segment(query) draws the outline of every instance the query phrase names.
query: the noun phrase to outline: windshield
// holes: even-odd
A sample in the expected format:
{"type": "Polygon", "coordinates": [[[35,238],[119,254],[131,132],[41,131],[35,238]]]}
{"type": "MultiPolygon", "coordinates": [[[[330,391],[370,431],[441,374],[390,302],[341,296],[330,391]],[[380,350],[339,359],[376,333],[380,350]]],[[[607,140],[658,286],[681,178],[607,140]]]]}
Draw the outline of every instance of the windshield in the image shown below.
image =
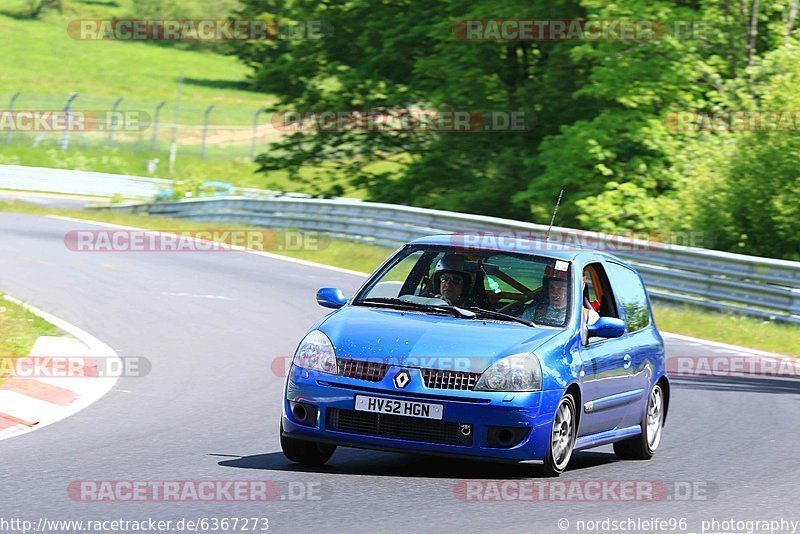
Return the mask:
{"type": "Polygon", "coordinates": [[[464,251],[453,247],[431,246],[409,246],[398,253],[356,297],[352,304],[418,309],[423,312],[439,313],[451,307],[475,311],[479,317],[500,320],[521,320],[540,325],[563,327],[569,318],[571,262],[538,256],[494,251],[464,251]]]}

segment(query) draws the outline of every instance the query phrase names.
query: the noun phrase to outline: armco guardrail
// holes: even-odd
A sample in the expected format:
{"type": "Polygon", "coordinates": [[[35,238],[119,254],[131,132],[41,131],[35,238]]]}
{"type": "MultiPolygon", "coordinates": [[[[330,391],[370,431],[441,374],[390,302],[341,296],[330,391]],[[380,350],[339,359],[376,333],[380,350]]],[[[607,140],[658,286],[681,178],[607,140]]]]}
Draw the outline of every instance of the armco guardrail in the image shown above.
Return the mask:
{"type": "MultiPolygon", "coordinates": [[[[588,247],[605,249],[635,264],[645,280],[652,298],[694,304],[706,307],[792,322],[800,322],[800,262],[783,261],[689,247],[622,238],[606,234],[554,227],[550,234],[552,241],[558,243],[588,243],[588,247]]],[[[284,198],[280,197],[259,199],[229,197],[221,199],[204,199],[112,206],[116,210],[205,221],[225,222],[266,227],[296,228],[359,241],[395,247],[420,236],[438,233],[482,232],[487,239],[519,235],[544,236],[546,226],[492,217],[462,214],[445,211],[339,199],[335,200],[284,198]]]]}

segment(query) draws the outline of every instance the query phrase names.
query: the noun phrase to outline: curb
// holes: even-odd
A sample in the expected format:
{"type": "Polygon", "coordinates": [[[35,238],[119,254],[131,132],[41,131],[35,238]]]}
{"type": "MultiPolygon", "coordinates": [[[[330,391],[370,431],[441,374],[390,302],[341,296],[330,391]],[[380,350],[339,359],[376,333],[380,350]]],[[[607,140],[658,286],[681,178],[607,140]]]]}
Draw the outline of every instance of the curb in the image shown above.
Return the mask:
{"type": "Polygon", "coordinates": [[[74,337],[68,338],[42,336],[37,340],[29,356],[39,357],[41,362],[46,362],[51,357],[70,357],[73,364],[79,359],[80,366],[74,369],[81,377],[44,376],[38,377],[15,376],[0,386],[0,440],[18,436],[52,424],[77,413],[103,397],[116,383],[117,377],[99,377],[92,371],[93,358],[116,359],[115,365],[121,365],[121,361],[113,349],[95,337],[72,324],[6,294],[5,299],[24,308],[74,337]]]}

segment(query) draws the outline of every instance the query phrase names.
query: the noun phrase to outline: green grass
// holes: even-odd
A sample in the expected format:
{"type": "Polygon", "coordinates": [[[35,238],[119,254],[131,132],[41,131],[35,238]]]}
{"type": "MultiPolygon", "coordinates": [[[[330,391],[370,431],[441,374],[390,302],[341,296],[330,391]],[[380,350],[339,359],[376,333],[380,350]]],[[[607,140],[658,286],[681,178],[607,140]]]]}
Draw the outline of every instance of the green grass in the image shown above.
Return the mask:
{"type": "Polygon", "coordinates": [[[800,357],[800,326],[790,324],[767,321],[731,313],[712,312],[693,306],[686,305],[680,306],[661,304],[654,304],[654,314],[657,326],[661,330],[714,341],[800,357]]]}
{"type": "Polygon", "coordinates": [[[203,51],[182,50],[144,42],[127,42],[108,40],[75,40],[66,32],[69,21],[80,18],[126,16],[129,12],[129,1],[113,8],[80,2],[67,2],[68,9],[63,15],[49,14],[42,20],[27,20],[9,16],[21,11],[25,2],[0,2],[0,33],[3,37],[3,51],[0,55],[0,107],[5,107],[11,95],[18,91],[22,93],[16,103],[16,109],[60,109],[68,95],[74,91],[79,93],[73,109],[109,109],[117,97],[125,97],[121,108],[151,112],[160,101],[167,101],[162,117],[171,121],[174,116],[178,79],[182,75],[184,79],[180,100],[179,124],[202,124],[204,109],[212,103],[216,106],[211,115],[211,123],[250,125],[255,111],[270,100],[270,96],[246,90],[244,83],[249,69],[234,57],[203,51]]]}
{"type": "MultiPolygon", "coordinates": [[[[660,330],[715,341],[800,357],[800,326],[765,321],[745,316],[704,310],[696,307],[671,305],[656,303],[654,307],[655,320],[660,330]]],[[[317,244],[301,250],[269,250],[276,253],[305,260],[363,272],[370,272],[392,252],[391,248],[321,237],[317,244]]],[[[0,211],[10,211],[37,214],[54,214],[164,231],[183,231],[217,229],[248,229],[239,225],[195,222],[106,211],[55,210],[19,202],[0,202],[0,211]]],[[[276,231],[278,243],[284,231],[276,231]]]]}
{"type": "MultiPolygon", "coordinates": [[[[138,176],[148,176],[146,165],[149,159],[160,158],[157,172],[150,177],[177,180],[211,180],[227,182],[240,187],[246,187],[313,194],[321,194],[334,184],[342,184],[346,196],[353,198],[364,198],[365,192],[351,187],[342,175],[331,170],[322,186],[320,181],[310,180],[309,184],[299,183],[292,179],[287,171],[273,171],[266,173],[256,173],[257,165],[245,157],[222,153],[212,148],[209,149],[209,159],[204,161],[200,158],[196,149],[189,150],[179,149],[173,172],[169,172],[167,150],[154,152],[147,149],[133,149],[128,145],[118,145],[112,150],[90,147],[85,149],[77,143],[64,152],[53,145],[47,147],[34,147],[16,142],[9,146],[0,144],[0,165],[19,165],[91,171],[138,176]]],[[[301,176],[308,179],[325,170],[309,168],[301,170],[301,176]]]]}
{"type": "MultiPolygon", "coordinates": [[[[36,340],[41,336],[52,336],[59,335],[60,331],[49,323],[31,313],[22,307],[7,300],[0,293],[0,369],[4,369],[6,365],[5,360],[16,357],[28,355],[36,340]]],[[[4,381],[4,377],[0,375],[0,385],[4,381]]]]}
{"type": "Polygon", "coordinates": [[[0,356],[7,357],[14,357],[28,355],[38,337],[60,335],[60,331],[54,326],[28,311],[24,308],[7,300],[0,293],[0,332],[4,333],[0,340],[0,356]]]}
{"type": "Polygon", "coordinates": [[[270,184],[284,185],[283,177],[278,175],[272,177],[255,173],[257,165],[244,158],[215,158],[204,161],[195,155],[179,151],[176,159],[174,171],[170,173],[168,167],[168,156],[166,152],[154,152],[147,150],[131,150],[128,146],[120,145],[111,150],[103,148],[83,148],[75,145],[65,152],[53,146],[47,148],[35,147],[19,143],[8,146],[0,145],[0,164],[33,166],[102,172],[138,176],[147,176],[147,161],[156,158],[160,159],[157,171],[152,177],[179,180],[195,179],[224,181],[243,187],[269,188],[270,184]]]}

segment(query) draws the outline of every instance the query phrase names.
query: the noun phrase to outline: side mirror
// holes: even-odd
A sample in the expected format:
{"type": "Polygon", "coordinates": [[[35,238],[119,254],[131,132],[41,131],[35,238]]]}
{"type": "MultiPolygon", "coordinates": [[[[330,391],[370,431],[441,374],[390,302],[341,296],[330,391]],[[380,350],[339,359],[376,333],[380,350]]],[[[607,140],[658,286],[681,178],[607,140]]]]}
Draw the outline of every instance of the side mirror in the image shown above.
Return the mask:
{"type": "Polygon", "coordinates": [[[336,288],[322,288],[317,291],[316,298],[318,304],[324,307],[329,308],[337,309],[342,307],[346,304],[347,300],[340,289],[336,288]]]}
{"type": "Polygon", "coordinates": [[[624,321],[620,319],[611,317],[601,317],[593,324],[587,326],[588,337],[613,338],[618,338],[624,334],[626,326],[624,321]]]}

